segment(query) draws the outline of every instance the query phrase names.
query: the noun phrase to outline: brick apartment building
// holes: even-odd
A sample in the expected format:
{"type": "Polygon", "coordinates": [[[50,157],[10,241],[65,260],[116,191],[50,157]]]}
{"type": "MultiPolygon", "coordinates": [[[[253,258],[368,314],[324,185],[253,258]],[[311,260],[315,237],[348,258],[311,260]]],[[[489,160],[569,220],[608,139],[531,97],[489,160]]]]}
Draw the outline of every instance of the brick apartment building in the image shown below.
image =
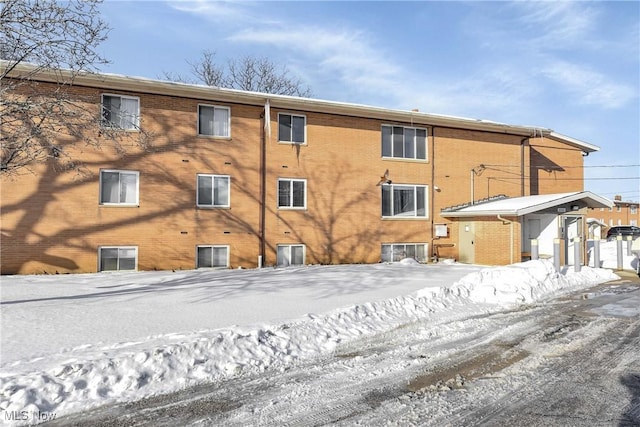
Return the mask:
{"type": "Polygon", "coordinates": [[[632,201],[623,201],[621,195],[615,195],[613,202],[614,206],[607,208],[599,208],[591,209],[589,215],[597,219],[608,228],[609,227],[623,225],[629,225],[638,226],[640,223],[640,203],[632,201]]]}
{"type": "MultiPolygon", "coordinates": [[[[126,148],[124,156],[105,142],[100,150],[83,145],[83,141],[60,137],[66,151],[80,158],[89,174],[79,175],[52,162],[34,167],[31,174],[1,177],[2,240],[1,261],[2,274],[89,272],[109,270],[158,270],[221,267],[229,268],[300,264],[373,263],[410,256],[427,263],[434,256],[459,259],[460,222],[450,208],[500,196],[517,197],[583,191],[583,156],[599,148],[546,129],[359,105],[182,84],[114,75],[87,74],[76,77],[69,91],[88,112],[102,120],[103,126],[122,128],[126,148]],[[133,142],[142,129],[150,136],[144,148],[133,142]]],[[[482,264],[506,264],[523,251],[523,219],[516,215],[471,217],[485,249],[477,250],[473,261],[482,264]]],[[[41,91],[54,86],[64,72],[56,71],[33,76],[41,91]]],[[[578,199],[561,199],[586,214],[586,207],[609,206],[578,199]]],[[[31,71],[28,66],[19,66],[13,76],[31,71]]]]}

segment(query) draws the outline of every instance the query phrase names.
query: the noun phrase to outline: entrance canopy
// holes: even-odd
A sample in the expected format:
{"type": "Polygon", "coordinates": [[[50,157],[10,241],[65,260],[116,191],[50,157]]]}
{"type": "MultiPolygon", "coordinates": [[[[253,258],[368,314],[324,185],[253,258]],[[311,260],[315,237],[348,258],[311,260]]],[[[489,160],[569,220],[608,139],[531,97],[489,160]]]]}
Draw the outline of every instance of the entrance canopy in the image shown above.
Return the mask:
{"type": "Polygon", "coordinates": [[[538,195],[510,198],[506,197],[485,202],[479,202],[475,204],[443,209],[441,213],[441,217],[457,218],[500,215],[505,216],[521,216],[532,213],[562,213],[576,211],[586,207],[593,208],[613,208],[613,202],[605,198],[588,191],[578,192],[538,195]]]}

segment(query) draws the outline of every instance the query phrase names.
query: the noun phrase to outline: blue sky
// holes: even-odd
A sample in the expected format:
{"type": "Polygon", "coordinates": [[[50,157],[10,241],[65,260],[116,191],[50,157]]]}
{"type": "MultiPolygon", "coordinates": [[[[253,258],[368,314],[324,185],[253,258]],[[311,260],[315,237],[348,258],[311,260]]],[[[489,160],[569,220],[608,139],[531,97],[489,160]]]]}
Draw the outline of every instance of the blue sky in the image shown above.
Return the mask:
{"type": "Polygon", "coordinates": [[[166,1],[106,1],[102,7],[103,17],[112,29],[101,50],[112,63],[100,70],[112,73],[163,79],[163,71],[190,75],[189,61],[196,62],[204,49],[214,51],[220,63],[247,55],[265,57],[284,66],[312,90],[314,98],[407,110],[415,108],[425,112],[546,128],[600,147],[600,151],[585,158],[585,188],[612,199],[618,193],[626,200],[640,200],[640,1],[504,2],[411,1],[405,2],[315,1],[166,1]]]}

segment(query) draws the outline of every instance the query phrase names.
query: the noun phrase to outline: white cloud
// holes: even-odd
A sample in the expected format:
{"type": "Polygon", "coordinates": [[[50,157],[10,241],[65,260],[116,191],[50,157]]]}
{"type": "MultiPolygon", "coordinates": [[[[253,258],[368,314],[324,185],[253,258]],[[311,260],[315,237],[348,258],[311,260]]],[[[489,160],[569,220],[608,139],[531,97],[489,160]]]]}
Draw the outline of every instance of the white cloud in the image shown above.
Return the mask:
{"type": "Polygon", "coordinates": [[[613,109],[622,107],[635,98],[635,89],[628,86],[610,81],[606,76],[585,66],[582,66],[564,61],[557,61],[544,65],[541,70],[542,75],[543,75],[558,85],[576,98],[576,101],[582,104],[598,106],[608,109],[613,109]]]}
{"type": "Polygon", "coordinates": [[[357,31],[306,26],[302,28],[281,28],[253,29],[244,30],[229,37],[228,41],[264,44],[268,44],[292,51],[315,60],[312,64],[319,64],[323,72],[337,73],[344,79],[359,81],[370,79],[376,81],[385,80],[400,71],[389,59],[385,60],[383,51],[372,47],[366,33],[357,31]]]}
{"type": "Polygon", "coordinates": [[[531,42],[543,49],[557,49],[569,47],[578,44],[583,48],[588,47],[592,48],[601,44],[596,38],[586,43],[586,39],[591,39],[598,22],[599,14],[588,2],[571,2],[567,1],[553,2],[519,2],[512,3],[519,14],[514,27],[524,26],[531,37],[531,42]]]}
{"type": "Polygon", "coordinates": [[[167,3],[173,8],[181,12],[189,13],[203,17],[210,21],[218,23],[223,23],[229,25],[233,25],[237,23],[248,22],[257,18],[250,15],[251,7],[255,2],[243,1],[244,2],[235,1],[218,1],[198,0],[188,1],[172,1],[167,3]]]}

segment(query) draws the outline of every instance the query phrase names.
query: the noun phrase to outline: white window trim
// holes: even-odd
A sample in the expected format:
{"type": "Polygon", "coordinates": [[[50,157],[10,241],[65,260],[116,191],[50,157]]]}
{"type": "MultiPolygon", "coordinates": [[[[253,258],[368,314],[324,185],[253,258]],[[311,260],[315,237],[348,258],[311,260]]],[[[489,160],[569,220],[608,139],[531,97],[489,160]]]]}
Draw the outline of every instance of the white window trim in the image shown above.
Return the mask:
{"type": "MultiPolygon", "coordinates": [[[[429,244],[425,242],[412,243],[406,242],[394,242],[392,243],[382,243],[380,247],[381,252],[381,260],[382,260],[383,248],[385,246],[391,246],[392,254],[393,256],[393,246],[396,245],[403,245],[424,246],[424,251],[425,257],[424,261],[417,260],[420,262],[428,262],[429,258],[429,254],[428,250],[429,248],[429,244]]],[[[384,262],[398,262],[397,261],[390,261],[383,261],[384,262]]]]}
{"type": "Polygon", "coordinates": [[[139,97],[135,96],[126,95],[110,93],[101,93],[100,114],[100,123],[103,128],[118,129],[125,131],[134,132],[138,132],[140,128],[140,111],[141,105],[139,97]],[[137,111],[135,117],[135,122],[131,124],[134,126],[130,128],[123,128],[111,122],[105,122],[103,118],[104,100],[104,96],[113,97],[117,97],[125,99],[132,99],[137,101],[137,111]]]}
{"type": "MultiPolygon", "coordinates": [[[[197,174],[196,179],[196,206],[200,208],[219,209],[230,208],[231,204],[231,175],[207,174],[197,174]],[[198,182],[198,178],[202,176],[205,177],[212,177],[212,181],[214,181],[216,177],[224,178],[228,178],[228,187],[227,192],[228,196],[227,205],[204,204],[200,204],[199,199],[198,182]]],[[[216,198],[212,195],[212,201],[216,198]]],[[[212,187],[212,189],[216,187],[212,187]]]]}
{"type": "MultiPolygon", "coordinates": [[[[380,145],[381,155],[382,160],[408,161],[419,162],[425,163],[429,161],[429,149],[428,151],[429,143],[429,128],[425,127],[408,126],[396,124],[382,124],[380,129],[381,147],[380,145]],[[401,127],[404,129],[425,130],[425,158],[423,159],[415,157],[399,157],[393,156],[393,146],[392,149],[392,156],[384,156],[382,153],[382,128],[385,127],[401,127]]],[[[414,153],[418,153],[414,143],[414,153]]]]}
{"type": "MultiPolygon", "coordinates": [[[[303,250],[302,257],[302,264],[293,264],[293,266],[304,265],[306,265],[306,245],[301,243],[292,243],[290,244],[277,244],[276,247],[276,265],[280,267],[281,267],[285,266],[283,265],[278,264],[278,258],[277,260],[279,249],[280,247],[288,248],[289,253],[288,255],[289,261],[291,258],[291,248],[294,247],[302,247],[302,252],[303,250]]],[[[286,266],[291,266],[291,264],[290,264],[286,266]]]]}
{"type": "Polygon", "coordinates": [[[101,169],[99,172],[99,205],[103,206],[126,207],[136,207],[140,205],[140,175],[139,171],[130,170],[110,169],[101,169]],[[118,202],[117,203],[111,202],[102,202],[102,193],[103,183],[102,174],[103,172],[114,173],[114,172],[123,173],[136,174],[136,201],[132,203],[118,202]]]}
{"type": "Polygon", "coordinates": [[[288,112],[279,112],[278,115],[277,127],[278,137],[278,142],[282,144],[297,145],[308,145],[307,132],[307,117],[305,114],[301,114],[288,112]],[[304,118],[304,140],[302,143],[291,141],[285,141],[280,139],[280,115],[287,115],[293,117],[300,117],[304,118]]]}
{"type": "Polygon", "coordinates": [[[280,177],[282,178],[278,178],[276,186],[276,202],[278,210],[307,210],[307,193],[308,195],[307,179],[301,178],[284,178],[280,177]],[[279,194],[279,185],[281,181],[287,181],[291,182],[291,183],[295,181],[304,183],[304,206],[301,207],[297,206],[293,206],[293,187],[291,184],[290,202],[290,206],[280,206],[279,203],[280,199],[279,194]]]}
{"type": "Polygon", "coordinates": [[[230,245],[226,245],[216,244],[208,245],[205,244],[201,245],[197,245],[195,254],[196,268],[199,269],[224,269],[229,268],[230,264],[230,245]],[[225,266],[203,267],[198,266],[198,248],[225,248],[227,252],[226,253],[226,262],[225,266]]]}
{"type": "MultiPolygon", "coordinates": [[[[414,187],[414,193],[416,188],[421,187],[425,189],[425,216],[412,215],[414,216],[402,215],[394,215],[388,216],[382,215],[383,207],[382,205],[383,201],[381,192],[380,200],[381,216],[383,219],[402,220],[424,220],[429,218],[429,189],[428,185],[420,184],[412,184],[395,183],[391,184],[384,184],[380,187],[392,187],[391,194],[393,198],[393,187],[414,187]]],[[[393,206],[393,199],[392,201],[392,208],[393,206]]]]}
{"type": "MultiPolygon", "coordinates": [[[[137,246],[98,246],[98,271],[101,272],[111,273],[114,272],[127,272],[138,271],[138,255],[139,255],[137,246]],[[108,270],[102,271],[102,249],[133,249],[135,252],[135,266],[133,270],[119,270],[121,269],[113,270],[108,270]]],[[[119,257],[118,262],[119,264],[119,257]]]]}
{"type": "Polygon", "coordinates": [[[224,139],[231,139],[231,108],[226,106],[206,104],[198,104],[197,109],[197,115],[196,132],[199,137],[211,138],[224,139]],[[222,136],[224,135],[209,135],[200,133],[200,107],[208,107],[216,109],[224,109],[228,111],[227,124],[228,131],[228,135],[222,136]]]}

